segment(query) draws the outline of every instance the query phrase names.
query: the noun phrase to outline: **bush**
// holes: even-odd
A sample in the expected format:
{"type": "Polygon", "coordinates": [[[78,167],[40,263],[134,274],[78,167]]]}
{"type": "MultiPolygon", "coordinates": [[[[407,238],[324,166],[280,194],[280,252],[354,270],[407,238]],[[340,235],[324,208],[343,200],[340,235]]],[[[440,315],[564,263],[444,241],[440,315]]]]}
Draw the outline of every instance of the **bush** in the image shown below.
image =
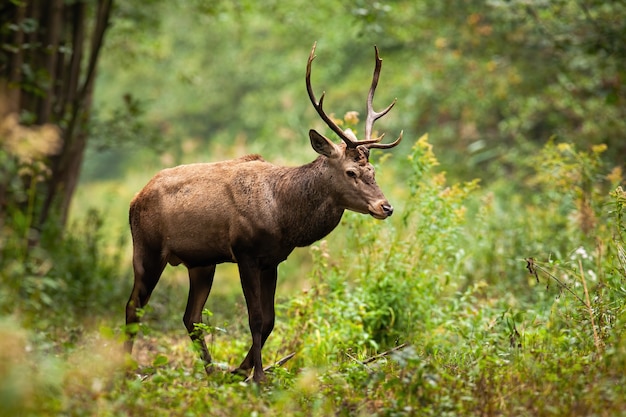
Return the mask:
{"type": "Polygon", "coordinates": [[[314,357],[341,357],[345,351],[359,357],[409,341],[440,321],[443,312],[438,300],[452,294],[463,285],[462,266],[467,252],[459,244],[465,217],[464,201],[477,186],[477,181],[447,187],[444,174],[431,172],[437,162],[426,136],[414,145],[410,158],[415,170],[409,181],[411,190],[399,221],[401,225],[374,222],[363,216],[346,213],[347,232],[342,252],[331,251],[325,242],[312,247],[314,263],[312,274],[312,289],[302,297],[294,300],[288,313],[289,319],[301,322],[294,327],[302,332],[293,339],[300,339],[303,347],[312,346],[319,351],[310,353],[314,357]]]}
{"type": "Polygon", "coordinates": [[[0,239],[0,313],[16,315],[30,324],[44,329],[50,325],[72,326],[87,322],[110,309],[113,304],[122,305],[125,287],[119,285],[128,274],[128,268],[119,267],[123,263],[125,239],[120,239],[110,247],[103,233],[104,226],[101,214],[91,210],[85,219],[74,224],[63,234],[56,230],[44,230],[41,235],[32,229],[32,216],[27,216],[15,207],[9,207],[0,239]],[[31,238],[36,233],[36,239],[31,238]]]}

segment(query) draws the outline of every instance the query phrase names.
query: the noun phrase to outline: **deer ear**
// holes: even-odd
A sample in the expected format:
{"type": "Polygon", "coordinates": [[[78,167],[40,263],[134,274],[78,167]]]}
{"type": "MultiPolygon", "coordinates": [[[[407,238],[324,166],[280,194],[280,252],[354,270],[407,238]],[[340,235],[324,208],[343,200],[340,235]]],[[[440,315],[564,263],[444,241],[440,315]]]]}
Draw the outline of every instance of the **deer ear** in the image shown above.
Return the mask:
{"type": "Polygon", "coordinates": [[[324,155],[330,158],[338,156],[338,147],[334,143],[324,136],[320,134],[312,128],[309,132],[310,141],[313,148],[318,154],[324,155]]]}

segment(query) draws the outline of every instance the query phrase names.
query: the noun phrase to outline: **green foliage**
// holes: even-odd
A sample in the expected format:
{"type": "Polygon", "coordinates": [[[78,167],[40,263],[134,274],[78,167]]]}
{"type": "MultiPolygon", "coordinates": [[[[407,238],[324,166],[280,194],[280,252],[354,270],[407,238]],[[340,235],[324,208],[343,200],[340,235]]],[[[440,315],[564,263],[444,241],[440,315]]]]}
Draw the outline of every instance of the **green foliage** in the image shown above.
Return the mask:
{"type": "MultiPolygon", "coordinates": [[[[234,366],[249,348],[243,308],[219,302],[218,309],[233,308],[242,316],[228,319],[239,322],[215,326],[216,316],[205,310],[210,348],[219,368],[208,377],[181,325],[172,331],[167,323],[151,322],[130,362],[121,356],[118,338],[121,316],[111,322],[101,318],[123,308],[124,299],[116,296],[121,249],[104,250],[101,219],[96,214],[75,225],[56,251],[49,247],[41,259],[55,253],[47,269],[30,256],[25,265],[39,275],[41,285],[20,300],[20,310],[4,301],[5,312],[16,314],[22,324],[0,327],[7,335],[3,347],[2,385],[3,411],[26,414],[173,415],[442,415],[500,415],[621,414],[623,407],[626,340],[624,336],[626,261],[624,249],[626,199],[619,170],[607,170],[601,146],[579,151],[573,144],[551,142],[539,153],[528,157],[525,172],[531,198],[521,199],[503,185],[479,190],[476,181],[449,184],[426,136],[416,141],[406,161],[380,160],[377,168],[389,175],[396,165],[410,167],[406,190],[400,191],[404,202],[390,222],[376,222],[366,217],[348,213],[337,232],[311,248],[312,264],[306,290],[278,302],[278,324],[263,353],[266,365],[294,351],[294,359],[268,373],[270,381],[262,386],[249,385],[220,369],[234,366]],[[87,311],[106,323],[95,328],[78,319],[87,311]],[[580,219],[581,211],[594,218],[589,230],[580,219]],[[38,362],[47,372],[23,371],[38,362]],[[91,270],[98,281],[82,277],[91,270]],[[37,393],[36,406],[30,400],[32,391],[37,393]],[[105,252],[112,263],[102,260],[105,252]],[[51,350],[61,354],[50,358],[51,350]]],[[[147,316],[154,316],[163,303],[177,303],[158,289],[147,316]]],[[[26,277],[19,290],[28,291],[35,281],[26,277]]],[[[172,314],[156,314],[165,322],[172,314]]],[[[181,303],[174,315],[183,313],[181,303]]]]}
{"type": "Polygon", "coordinates": [[[118,178],[126,168],[125,164],[133,162],[124,157],[129,151],[144,148],[150,149],[154,152],[162,152],[171,145],[171,138],[163,136],[160,128],[151,124],[146,121],[146,104],[130,94],[125,94],[122,98],[121,104],[117,103],[110,111],[110,115],[103,116],[96,112],[92,116],[90,123],[90,144],[86,157],[90,162],[84,169],[81,175],[81,181],[88,181],[118,178]]]}
{"type": "MultiPolygon", "coordinates": [[[[149,8],[129,1],[118,4],[99,77],[97,112],[93,120],[98,139],[86,162],[91,178],[113,178],[106,171],[125,154],[133,158],[125,183],[85,183],[75,220],[62,237],[52,240],[53,231],[33,231],[35,211],[28,203],[46,166],[21,161],[0,150],[1,196],[0,285],[0,414],[18,415],[386,415],[624,415],[625,379],[626,198],[623,175],[623,45],[618,42],[625,21],[622,2],[510,1],[450,2],[297,2],[149,2],[149,8]],[[393,217],[384,222],[348,212],[337,230],[306,252],[296,252],[280,269],[276,327],[263,351],[266,366],[295,351],[292,360],[268,373],[269,383],[259,386],[245,383],[223,370],[236,366],[250,347],[246,316],[235,268],[220,266],[202,326],[218,370],[208,377],[181,323],[188,281],[184,270],[168,269],[151,299],[132,360],[119,354],[124,302],[131,285],[129,252],[126,230],[128,200],[161,165],[261,152],[268,161],[309,162],[315,154],[302,152],[306,128],[319,126],[305,96],[302,78],[306,56],[314,39],[319,41],[313,76],[315,91],[327,90],[327,108],[339,116],[363,101],[371,72],[370,44],[377,43],[385,61],[376,103],[399,102],[380,132],[405,131],[405,143],[425,130],[431,134],[397,148],[392,158],[372,154],[379,182],[396,209],[393,217]],[[160,163],[121,143],[135,142],[146,131],[146,148],[160,135],[174,141],[160,163]],[[94,170],[95,145],[108,148],[109,160],[94,170]],[[32,176],[14,175],[25,168],[32,176]]],[[[358,121],[352,117],[349,126],[358,131],[358,121]]]]}
{"type": "Polygon", "coordinates": [[[124,238],[108,248],[104,240],[102,215],[92,209],[82,221],[75,223],[69,232],[62,234],[56,229],[34,230],[34,215],[28,195],[37,191],[35,179],[21,200],[15,196],[24,190],[20,187],[15,188],[14,195],[6,207],[6,215],[1,219],[2,233],[0,240],[0,310],[1,314],[19,313],[21,319],[38,328],[45,328],[52,324],[58,324],[58,317],[64,317],[66,326],[79,325],[92,314],[106,310],[112,301],[119,302],[121,293],[117,280],[129,273],[121,273],[119,266],[122,262],[123,254],[117,247],[124,247],[124,238]]]}
{"type": "MultiPolygon", "coordinates": [[[[205,152],[193,153],[198,159],[216,160],[221,149],[243,144],[247,152],[259,152],[279,160],[305,162],[312,154],[301,153],[308,127],[319,123],[307,100],[303,84],[304,66],[310,46],[318,40],[318,56],[313,71],[313,85],[321,91],[327,91],[326,109],[339,115],[349,110],[360,111],[371,70],[371,44],[378,45],[385,63],[376,101],[383,104],[397,97],[398,105],[382,126],[384,132],[405,129],[406,137],[417,136],[427,130],[443,150],[438,156],[453,178],[474,179],[480,171],[484,182],[510,174],[522,152],[537,151],[553,135],[579,146],[608,144],[607,160],[620,164],[625,145],[623,45],[616,41],[624,31],[624,2],[515,1],[457,2],[426,1],[358,2],[345,3],[293,1],[287,2],[150,2],[153,13],[146,13],[147,6],[130,1],[116,7],[116,25],[109,31],[96,94],[98,116],[107,121],[119,108],[120,98],[130,94],[145,105],[147,123],[159,127],[160,136],[169,140],[167,165],[183,161],[183,148],[192,143],[205,152]]],[[[137,153],[121,153],[120,158],[131,157],[136,167],[137,153]]],[[[97,154],[90,154],[89,161],[97,160],[97,154]]]]}

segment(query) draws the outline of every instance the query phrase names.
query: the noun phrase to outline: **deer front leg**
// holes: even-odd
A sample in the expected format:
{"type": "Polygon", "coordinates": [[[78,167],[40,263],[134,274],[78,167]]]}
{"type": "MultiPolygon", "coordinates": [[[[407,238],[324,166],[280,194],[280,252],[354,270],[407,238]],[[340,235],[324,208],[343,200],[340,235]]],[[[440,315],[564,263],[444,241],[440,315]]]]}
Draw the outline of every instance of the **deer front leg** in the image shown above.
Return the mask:
{"type": "Polygon", "coordinates": [[[243,291],[247,306],[248,312],[249,325],[252,338],[252,345],[246,357],[239,367],[233,371],[234,373],[246,375],[251,368],[254,368],[253,380],[258,383],[266,380],[262,365],[261,350],[263,343],[263,313],[261,291],[261,271],[254,261],[244,257],[238,259],[239,272],[243,291]]]}
{"type": "Polygon", "coordinates": [[[207,299],[210,293],[214,277],[215,269],[215,265],[201,268],[189,268],[189,273],[190,285],[188,299],[183,321],[191,339],[197,349],[205,365],[205,369],[208,374],[212,372],[212,366],[211,368],[212,359],[208,351],[204,337],[204,332],[200,329],[196,328],[196,324],[202,323],[202,312],[207,299]]]}
{"type": "MultiPolygon", "coordinates": [[[[277,279],[277,267],[261,270],[261,280],[260,285],[262,320],[262,325],[261,350],[273,329],[275,321],[275,295],[277,279]]],[[[243,361],[237,370],[246,370],[246,372],[253,367],[253,349],[251,348],[243,361]]]]}

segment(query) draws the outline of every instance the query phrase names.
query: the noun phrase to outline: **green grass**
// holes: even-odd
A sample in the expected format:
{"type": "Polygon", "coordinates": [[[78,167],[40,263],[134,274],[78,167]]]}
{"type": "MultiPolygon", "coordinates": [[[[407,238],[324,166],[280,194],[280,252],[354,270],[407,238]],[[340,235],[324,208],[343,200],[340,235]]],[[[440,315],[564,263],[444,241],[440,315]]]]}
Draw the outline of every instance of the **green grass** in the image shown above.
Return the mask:
{"type": "MultiPolygon", "coordinates": [[[[131,287],[130,246],[125,224],[128,200],[145,182],[146,173],[134,174],[124,183],[89,184],[80,190],[69,234],[46,252],[26,257],[21,269],[4,258],[0,330],[0,415],[136,416],[255,415],[284,416],[370,415],[497,416],[626,415],[626,338],[624,334],[626,273],[623,214],[626,196],[618,185],[623,179],[601,162],[602,149],[582,150],[551,143],[537,155],[545,164],[528,163],[530,173],[512,189],[509,182],[494,181],[482,190],[476,182],[452,184],[436,169],[437,161],[425,137],[414,145],[407,162],[388,160],[378,162],[382,187],[397,207],[397,213],[386,223],[349,212],[329,238],[297,252],[280,268],[276,327],[263,351],[266,366],[293,352],[294,358],[268,373],[268,382],[257,387],[220,370],[207,377],[181,322],[188,287],[185,268],[167,268],[145,313],[141,332],[132,359],[120,353],[124,305],[131,287]],[[401,171],[409,177],[399,185],[395,179],[401,171]],[[96,214],[88,208],[93,204],[100,208],[96,214]],[[22,270],[28,274],[17,284],[22,270]]],[[[209,349],[221,369],[233,368],[242,360],[249,346],[246,311],[234,265],[221,265],[208,303],[209,349]]],[[[20,239],[10,234],[4,239],[3,254],[20,239]]]]}

